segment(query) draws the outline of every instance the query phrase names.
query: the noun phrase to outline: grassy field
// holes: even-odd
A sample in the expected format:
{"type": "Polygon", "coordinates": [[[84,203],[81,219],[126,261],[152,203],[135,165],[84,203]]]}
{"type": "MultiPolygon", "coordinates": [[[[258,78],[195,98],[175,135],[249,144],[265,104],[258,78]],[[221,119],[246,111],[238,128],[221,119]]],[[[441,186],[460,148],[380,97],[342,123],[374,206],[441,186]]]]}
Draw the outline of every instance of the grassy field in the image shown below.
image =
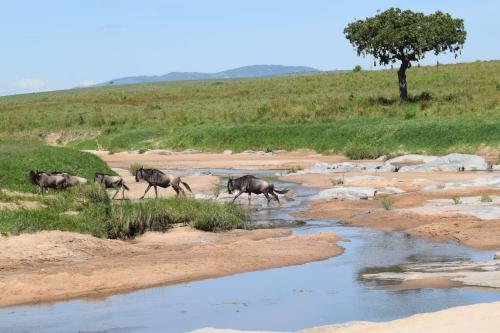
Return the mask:
{"type": "Polygon", "coordinates": [[[113,173],[105,162],[94,155],[76,150],[63,147],[55,147],[43,145],[38,141],[17,141],[10,140],[6,141],[0,141],[0,188],[21,191],[35,191],[39,190],[28,181],[28,171],[37,169],[41,171],[51,172],[55,170],[64,171],[92,180],[95,172],[113,173]]]}
{"type": "Polygon", "coordinates": [[[472,152],[482,144],[498,149],[500,142],[500,60],[465,64],[414,68],[409,70],[408,77],[411,102],[406,105],[399,105],[396,70],[369,71],[241,80],[175,82],[81,89],[5,97],[0,98],[0,136],[40,138],[56,132],[55,140],[77,148],[102,148],[114,150],[152,148],[184,149],[189,147],[215,151],[226,149],[234,150],[283,148],[288,149],[311,148],[321,152],[344,152],[353,157],[377,155],[396,150],[437,153],[452,151],[472,152]]]}
{"type": "Polygon", "coordinates": [[[0,234],[7,235],[12,235],[43,230],[58,230],[85,233],[104,238],[130,239],[142,234],[147,231],[167,231],[173,224],[182,223],[200,230],[216,232],[238,228],[245,228],[248,217],[246,211],[236,205],[218,203],[181,198],[151,200],[131,203],[126,201],[112,204],[106,191],[97,184],[87,184],[67,191],[43,198],[39,197],[31,200],[40,200],[43,207],[33,209],[18,209],[14,210],[0,209],[0,234]]]}

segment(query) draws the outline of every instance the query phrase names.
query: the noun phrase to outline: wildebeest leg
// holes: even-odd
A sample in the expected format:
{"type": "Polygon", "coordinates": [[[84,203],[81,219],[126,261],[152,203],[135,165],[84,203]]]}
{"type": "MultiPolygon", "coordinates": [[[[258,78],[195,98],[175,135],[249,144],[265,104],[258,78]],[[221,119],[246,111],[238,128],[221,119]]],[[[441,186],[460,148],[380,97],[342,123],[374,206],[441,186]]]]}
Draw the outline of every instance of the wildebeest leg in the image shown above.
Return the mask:
{"type": "Polygon", "coordinates": [[[143,199],[151,187],[152,185],[149,184],[146,190],[141,198],[142,199],[143,199]]]}
{"type": "Polygon", "coordinates": [[[248,205],[251,206],[251,192],[249,192],[248,195],[248,205]]]}
{"type": "Polygon", "coordinates": [[[123,186],[121,187],[122,191],[122,200],[124,200],[124,192],[125,188],[123,186]]]}
{"type": "Polygon", "coordinates": [[[268,193],[267,192],[263,192],[263,193],[267,199],[267,204],[269,205],[271,200],[268,193]]]}
{"type": "Polygon", "coordinates": [[[153,185],[154,187],[156,200],[158,198],[157,187],[156,185],[153,185]]]}
{"type": "Polygon", "coordinates": [[[276,193],[272,192],[269,193],[275,198],[277,202],[281,205],[279,198],[276,193]]]}
{"type": "Polygon", "coordinates": [[[119,192],[120,188],[116,188],[114,187],[112,188],[116,189],[116,191],[112,198],[112,200],[114,200],[116,196],[119,192]]]}
{"type": "Polygon", "coordinates": [[[237,198],[242,194],[244,193],[242,192],[240,192],[233,198],[232,203],[234,203],[237,198]]]}

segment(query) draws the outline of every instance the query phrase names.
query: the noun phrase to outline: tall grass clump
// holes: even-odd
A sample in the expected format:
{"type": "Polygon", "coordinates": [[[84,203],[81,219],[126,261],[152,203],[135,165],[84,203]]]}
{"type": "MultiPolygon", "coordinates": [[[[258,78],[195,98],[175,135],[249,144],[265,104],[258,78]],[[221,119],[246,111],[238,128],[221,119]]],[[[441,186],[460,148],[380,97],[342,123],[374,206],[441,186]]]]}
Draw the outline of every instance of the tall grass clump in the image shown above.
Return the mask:
{"type": "Polygon", "coordinates": [[[135,176],[137,171],[143,167],[141,164],[137,163],[134,163],[130,165],[128,169],[129,173],[133,176],[135,176]]]}
{"type": "Polygon", "coordinates": [[[248,217],[246,212],[237,205],[223,204],[184,198],[174,198],[170,199],[163,199],[134,203],[125,203],[113,206],[111,215],[106,224],[106,231],[109,238],[115,238],[128,239],[142,234],[147,231],[156,231],[163,232],[169,229],[173,224],[188,224],[196,229],[214,232],[245,228],[248,217]]]}
{"type": "Polygon", "coordinates": [[[386,149],[380,146],[369,143],[365,143],[355,142],[347,144],[344,151],[345,155],[351,159],[355,160],[368,159],[374,159],[379,157],[387,153],[386,149]]]}

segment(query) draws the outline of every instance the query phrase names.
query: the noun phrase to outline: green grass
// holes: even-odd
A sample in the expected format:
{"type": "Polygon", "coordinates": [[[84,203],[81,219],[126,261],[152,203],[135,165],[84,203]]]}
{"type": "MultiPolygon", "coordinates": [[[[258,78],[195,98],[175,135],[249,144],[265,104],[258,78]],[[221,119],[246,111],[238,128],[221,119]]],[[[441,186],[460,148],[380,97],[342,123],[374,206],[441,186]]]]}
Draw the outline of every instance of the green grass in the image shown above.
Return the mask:
{"type": "Polygon", "coordinates": [[[37,138],[53,132],[61,134],[59,142],[68,142],[75,148],[105,148],[115,151],[126,149],[165,148],[174,149],[197,148],[211,151],[283,148],[288,149],[311,148],[321,152],[344,152],[354,157],[372,157],[396,150],[436,153],[451,151],[473,151],[483,144],[498,148],[500,141],[498,130],[500,126],[500,60],[465,64],[414,68],[408,70],[408,81],[411,100],[407,105],[399,105],[396,70],[370,71],[238,80],[156,83],[150,84],[93,88],[4,97],[0,98],[0,135],[37,138]]]}
{"type": "Polygon", "coordinates": [[[62,147],[55,147],[42,145],[39,141],[21,141],[5,140],[0,142],[0,188],[23,191],[35,191],[38,189],[28,181],[28,175],[29,170],[42,170],[48,172],[56,170],[61,171],[66,171],[85,178],[92,180],[96,171],[112,173],[107,164],[94,155],[73,149],[62,147]]]}
{"type": "Polygon", "coordinates": [[[46,230],[58,230],[84,233],[103,238],[110,238],[129,239],[142,234],[147,231],[166,231],[174,224],[181,223],[188,224],[197,229],[212,232],[229,230],[237,228],[245,228],[248,217],[247,212],[236,205],[180,198],[151,200],[131,203],[125,202],[112,204],[106,191],[97,184],[88,184],[62,193],[58,193],[51,197],[40,198],[47,207],[35,209],[0,210],[0,234],[16,234],[46,230]]]}

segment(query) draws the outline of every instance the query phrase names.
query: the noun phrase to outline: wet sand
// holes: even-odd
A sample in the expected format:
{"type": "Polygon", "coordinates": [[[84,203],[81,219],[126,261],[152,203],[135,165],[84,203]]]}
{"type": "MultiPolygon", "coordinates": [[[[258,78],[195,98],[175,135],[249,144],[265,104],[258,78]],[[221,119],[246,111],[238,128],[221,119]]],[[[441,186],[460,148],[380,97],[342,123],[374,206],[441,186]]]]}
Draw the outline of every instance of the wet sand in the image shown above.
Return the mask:
{"type": "Polygon", "coordinates": [[[186,227],[180,227],[165,233],[148,233],[130,242],[100,239],[87,235],[55,231],[0,238],[0,306],[45,302],[83,297],[98,298],[112,294],[121,293],[145,288],[217,277],[238,273],[305,263],[339,255],[344,251],[337,245],[338,237],[333,233],[325,233],[308,236],[291,236],[291,231],[287,229],[261,230],[248,231],[242,230],[220,233],[210,233],[193,230],[186,227]]]}

